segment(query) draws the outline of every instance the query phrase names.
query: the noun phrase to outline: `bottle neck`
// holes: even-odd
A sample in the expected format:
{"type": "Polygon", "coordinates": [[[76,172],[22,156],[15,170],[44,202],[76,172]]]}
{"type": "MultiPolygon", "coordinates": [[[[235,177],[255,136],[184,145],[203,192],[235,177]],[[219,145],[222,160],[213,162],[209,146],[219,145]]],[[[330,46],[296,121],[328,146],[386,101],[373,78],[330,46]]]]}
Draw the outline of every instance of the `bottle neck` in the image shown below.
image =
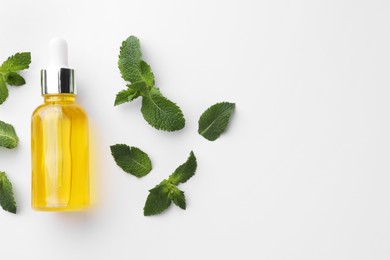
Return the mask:
{"type": "Polygon", "coordinates": [[[47,95],[43,95],[45,104],[46,103],[56,104],[75,103],[75,94],[45,94],[47,95]]]}

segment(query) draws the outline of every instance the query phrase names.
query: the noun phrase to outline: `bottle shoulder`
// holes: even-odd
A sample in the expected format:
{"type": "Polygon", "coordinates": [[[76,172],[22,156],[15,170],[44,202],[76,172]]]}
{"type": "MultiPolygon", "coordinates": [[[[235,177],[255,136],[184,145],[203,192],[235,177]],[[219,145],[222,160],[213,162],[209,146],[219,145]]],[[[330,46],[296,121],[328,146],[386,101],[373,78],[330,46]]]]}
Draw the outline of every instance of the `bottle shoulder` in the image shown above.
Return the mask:
{"type": "Polygon", "coordinates": [[[67,103],[63,104],[59,103],[44,103],[39,106],[33,111],[32,116],[33,117],[38,116],[42,118],[43,116],[48,115],[58,114],[65,115],[72,117],[74,116],[87,118],[87,114],[86,112],[79,104],[75,103],[67,103]]]}

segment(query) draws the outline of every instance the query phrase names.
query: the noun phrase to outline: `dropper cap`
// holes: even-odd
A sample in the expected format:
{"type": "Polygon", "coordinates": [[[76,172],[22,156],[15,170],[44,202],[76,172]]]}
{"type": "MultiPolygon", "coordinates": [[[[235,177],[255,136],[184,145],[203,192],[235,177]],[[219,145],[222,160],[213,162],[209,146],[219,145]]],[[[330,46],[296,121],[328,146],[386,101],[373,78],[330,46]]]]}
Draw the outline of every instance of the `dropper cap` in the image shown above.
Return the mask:
{"type": "Polygon", "coordinates": [[[53,38],[50,42],[50,64],[48,68],[41,70],[41,87],[42,95],[51,94],[76,94],[76,90],[74,82],[74,70],[68,67],[68,48],[67,43],[64,39],[60,38],[53,38]]]}

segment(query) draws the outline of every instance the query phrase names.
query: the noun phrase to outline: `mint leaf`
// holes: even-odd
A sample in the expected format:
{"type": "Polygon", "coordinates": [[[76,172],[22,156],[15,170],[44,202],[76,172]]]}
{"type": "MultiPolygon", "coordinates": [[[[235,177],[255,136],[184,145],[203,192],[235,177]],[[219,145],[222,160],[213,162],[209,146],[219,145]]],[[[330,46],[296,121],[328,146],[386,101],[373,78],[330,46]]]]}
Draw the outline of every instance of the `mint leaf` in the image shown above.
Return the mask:
{"type": "Polygon", "coordinates": [[[28,52],[23,52],[21,53],[17,53],[14,55],[8,58],[0,67],[0,71],[8,73],[9,72],[16,72],[29,68],[29,66],[31,62],[31,54],[28,52]]]}
{"type": "Polygon", "coordinates": [[[10,149],[17,147],[18,143],[18,138],[16,134],[13,126],[2,121],[0,121],[0,147],[4,147],[10,149]]]}
{"type": "Polygon", "coordinates": [[[118,64],[119,69],[124,80],[129,81],[133,83],[136,82],[143,81],[141,73],[141,68],[140,64],[142,56],[142,54],[139,39],[134,36],[129,36],[126,40],[122,42],[122,45],[120,49],[118,64]]]}
{"type": "Polygon", "coordinates": [[[170,183],[166,180],[164,180],[158,185],[154,188],[150,190],[144,208],[144,216],[150,216],[159,214],[166,210],[170,206],[172,201],[176,205],[182,209],[186,210],[186,202],[184,192],[179,189],[174,185],[170,183]]]}
{"type": "Polygon", "coordinates": [[[141,75],[144,81],[149,87],[153,87],[155,84],[155,80],[154,75],[149,64],[142,60],[140,63],[140,65],[141,75]]]}
{"type": "Polygon", "coordinates": [[[0,106],[7,99],[8,95],[8,90],[6,85],[6,81],[9,85],[16,86],[20,86],[25,84],[24,78],[20,76],[17,72],[28,68],[31,62],[31,54],[28,52],[24,52],[22,53],[17,53],[6,60],[0,67],[0,106]]]}
{"type": "Polygon", "coordinates": [[[198,123],[199,123],[198,133],[207,139],[211,141],[215,140],[224,132],[228,125],[232,114],[235,108],[235,103],[221,102],[223,103],[218,103],[208,108],[201,116],[198,123]]]}
{"type": "Polygon", "coordinates": [[[197,160],[192,150],[186,162],[178,167],[172,175],[168,179],[172,184],[177,185],[180,183],[184,183],[194,175],[197,167],[197,160]]]}
{"type": "Polygon", "coordinates": [[[129,88],[121,91],[117,93],[114,105],[116,106],[127,102],[130,102],[138,97],[139,97],[139,93],[137,91],[133,91],[135,90],[129,88]]]}
{"type": "Polygon", "coordinates": [[[14,199],[13,189],[11,183],[8,179],[5,173],[0,171],[0,204],[3,209],[7,211],[12,213],[16,213],[17,208],[16,207],[16,203],[14,199]]]}
{"type": "Polygon", "coordinates": [[[169,207],[172,201],[179,207],[185,210],[186,208],[186,201],[184,193],[176,186],[180,183],[184,183],[195,174],[196,168],[197,167],[196,158],[193,152],[191,151],[190,155],[186,162],[178,167],[175,171],[169,178],[164,180],[154,188],[150,190],[144,208],[144,215],[147,216],[155,215],[159,214],[165,210],[169,207]]]}
{"type": "Polygon", "coordinates": [[[141,82],[137,82],[132,84],[128,84],[127,87],[132,90],[137,92],[140,95],[144,96],[148,96],[149,94],[149,89],[146,83],[147,82],[142,81],[141,82]]]}
{"type": "Polygon", "coordinates": [[[151,161],[147,154],[138,148],[134,147],[130,147],[124,144],[119,144],[111,146],[112,157],[113,156],[118,166],[126,172],[131,174],[137,177],[142,177],[146,175],[151,171],[152,167],[151,161]]]}
{"type": "Polygon", "coordinates": [[[124,103],[129,102],[139,97],[140,95],[145,96],[149,96],[149,89],[147,85],[144,81],[140,81],[142,82],[137,82],[132,84],[128,84],[127,86],[128,88],[119,92],[118,93],[116,97],[114,105],[116,106],[124,103]]]}
{"type": "Polygon", "coordinates": [[[148,216],[155,215],[159,214],[168,208],[171,204],[171,198],[168,197],[169,190],[170,188],[170,184],[165,182],[162,182],[162,183],[158,185],[154,188],[150,190],[144,207],[144,216],[148,216]]]}
{"type": "Polygon", "coordinates": [[[159,89],[160,88],[158,88],[154,86],[155,87],[152,87],[150,91],[150,95],[162,95],[159,89]]]}
{"type": "Polygon", "coordinates": [[[0,104],[5,103],[3,102],[7,99],[8,95],[8,89],[5,83],[5,82],[4,78],[0,75],[0,104]]]}
{"type": "Polygon", "coordinates": [[[176,104],[162,96],[157,94],[153,94],[148,97],[144,97],[142,101],[142,106],[141,111],[145,120],[152,126],[157,129],[167,131],[176,131],[182,129],[185,125],[185,120],[182,112],[180,108],[176,104]]]}
{"type": "Polygon", "coordinates": [[[185,197],[184,192],[177,188],[176,186],[172,185],[172,186],[169,193],[169,197],[174,203],[176,205],[182,209],[186,210],[186,201],[185,197]]]}
{"type": "Polygon", "coordinates": [[[134,83],[135,82],[143,81],[149,86],[151,87],[155,85],[154,76],[150,66],[146,62],[142,60],[142,54],[139,39],[134,36],[130,36],[123,42],[120,51],[118,65],[123,79],[127,81],[134,83]]]}
{"type": "Polygon", "coordinates": [[[15,72],[10,72],[7,77],[7,84],[11,85],[12,86],[21,86],[25,84],[26,83],[24,78],[15,72]]]}

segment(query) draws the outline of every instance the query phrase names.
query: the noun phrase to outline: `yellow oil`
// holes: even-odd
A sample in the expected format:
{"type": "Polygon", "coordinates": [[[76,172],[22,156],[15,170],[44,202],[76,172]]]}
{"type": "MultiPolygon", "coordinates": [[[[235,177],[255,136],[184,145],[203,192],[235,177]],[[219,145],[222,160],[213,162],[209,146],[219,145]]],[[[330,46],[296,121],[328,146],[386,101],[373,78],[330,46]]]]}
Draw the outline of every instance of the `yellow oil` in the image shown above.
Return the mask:
{"type": "Polygon", "coordinates": [[[44,104],[38,107],[34,112],[32,116],[31,138],[32,158],[32,208],[36,210],[45,211],[63,211],[80,210],[89,206],[89,144],[88,121],[87,116],[83,109],[75,102],[75,94],[50,94],[44,96],[44,104]]]}

